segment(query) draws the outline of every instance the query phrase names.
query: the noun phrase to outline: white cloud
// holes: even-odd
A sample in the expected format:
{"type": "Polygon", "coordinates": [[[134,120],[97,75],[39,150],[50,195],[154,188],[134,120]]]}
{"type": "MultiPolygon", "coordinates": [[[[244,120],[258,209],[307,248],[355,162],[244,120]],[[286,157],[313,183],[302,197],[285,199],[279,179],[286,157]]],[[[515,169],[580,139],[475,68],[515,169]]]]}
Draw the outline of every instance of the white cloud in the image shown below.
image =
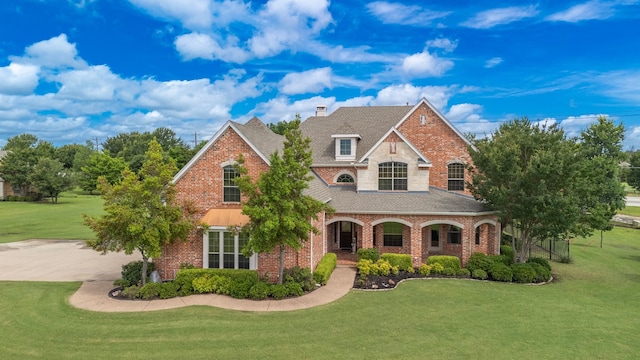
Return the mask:
{"type": "Polygon", "coordinates": [[[441,49],[446,52],[451,52],[457,48],[458,42],[457,40],[452,41],[452,40],[445,38],[438,38],[436,39],[427,41],[426,45],[428,49],[429,48],[437,48],[441,49]]]}
{"type": "Polygon", "coordinates": [[[263,58],[275,55],[285,50],[295,50],[303,46],[304,42],[315,37],[333,21],[332,17],[328,10],[329,4],[327,0],[308,1],[304,0],[270,0],[256,16],[257,26],[256,34],[248,41],[248,45],[252,52],[259,58],[263,58]]]}
{"type": "Polygon", "coordinates": [[[484,67],[487,68],[492,68],[502,63],[503,61],[504,60],[500,57],[495,57],[488,60],[487,60],[484,67]]]}
{"type": "Polygon", "coordinates": [[[362,46],[350,48],[345,48],[341,45],[335,46],[324,44],[317,41],[310,41],[304,44],[303,49],[307,52],[327,61],[338,63],[387,63],[397,61],[399,55],[381,54],[370,52],[371,48],[368,46],[362,46]]]}
{"type": "Polygon", "coordinates": [[[400,3],[394,3],[383,1],[376,1],[371,3],[367,4],[367,10],[385,24],[392,24],[409,25],[425,27],[430,26],[433,20],[445,17],[451,12],[433,11],[416,6],[405,5],[400,3]]]}
{"type": "Polygon", "coordinates": [[[445,108],[449,100],[456,92],[456,86],[427,86],[421,87],[408,84],[390,86],[378,91],[376,99],[371,102],[371,105],[403,105],[407,104],[412,105],[417,103],[421,98],[425,98],[440,110],[445,108]]]}
{"type": "Polygon", "coordinates": [[[529,6],[517,6],[493,9],[480,12],[473,17],[462,23],[461,24],[462,26],[479,29],[485,29],[518,21],[527,18],[536,16],[539,12],[536,6],[531,5],[529,6]]]}
{"type": "Polygon", "coordinates": [[[640,70],[634,71],[614,71],[601,74],[594,77],[595,83],[598,84],[598,91],[606,96],[634,103],[640,102],[640,91],[638,91],[638,84],[640,84],[640,70]]]}
{"type": "Polygon", "coordinates": [[[482,106],[477,104],[462,103],[464,104],[460,104],[452,105],[448,111],[445,116],[448,119],[453,122],[457,121],[476,120],[479,118],[478,113],[482,111],[482,106]]]}
{"type": "Polygon", "coordinates": [[[451,69],[454,65],[453,61],[446,59],[439,58],[436,54],[430,54],[427,48],[422,52],[411,55],[404,58],[402,62],[402,72],[413,77],[438,77],[443,75],[447,71],[451,69]]]}
{"type": "Polygon", "coordinates": [[[209,27],[213,22],[212,10],[210,6],[211,2],[208,0],[165,0],[161,1],[153,0],[128,0],[133,4],[138,7],[145,10],[153,16],[165,19],[178,20],[187,28],[192,29],[200,29],[209,27]]]}
{"type": "Polygon", "coordinates": [[[558,21],[571,22],[573,23],[585,20],[607,19],[614,15],[614,2],[602,2],[598,0],[594,0],[585,3],[574,5],[566,10],[555,13],[546,17],[545,20],[552,21],[558,21]]]}
{"type": "Polygon", "coordinates": [[[9,94],[27,94],[32,92],[37,87],[39,80],[38,74],[39,70],[39,67],[32,65],[24,65],[16,63],[12,63],[5,67],[0,67],[0,93],[9,94]]]}
{"type": "Polygon", "coordinates": [[[216,59],[229,62],[242,64],[250,58],[250,54],[241,48],[237,46],[238,39],[232,36],[228,36],[226,45],[222,46],[208,34],[198,33],[191,33],[178,36],[175,41],[176,50],[180,53],[184,60],[191,60],[197,58],[212,60],[216,59]]]}
{"type": "Polygon", "coordinates": [[[314,92],[320,92],[327,88],[332,88],[332,70],[328,66],[323,68],[315,69],[297,73],[289,73],[281,80],[279,86],[282,93],[287,95],[300,94],[314,92]]]}
{"type": "Polygon", "coordinates": [[[14,62],[35,65],[53,69],[70,68],[82,68],[87,66],[86,62],[79,57],[77,51],[75,44],[68,42],[66,34],[60,34],[59,36],[46,40],[38,42],[26,48],[24,57],[17,57],[11,56],[10,59],[14,62]]]}
{"type": "Polygon", "coordinates": [[[56,80],[62,85],[57,94],[59,97],[77,100],[91,100],[106,101],[114,99],[116,88],[122,86],[124,82],[121,78],[111,72],[107,66],[103,65],[99,65],[80,70],[75,70],[62,73],[56,76],[56,80]]]}

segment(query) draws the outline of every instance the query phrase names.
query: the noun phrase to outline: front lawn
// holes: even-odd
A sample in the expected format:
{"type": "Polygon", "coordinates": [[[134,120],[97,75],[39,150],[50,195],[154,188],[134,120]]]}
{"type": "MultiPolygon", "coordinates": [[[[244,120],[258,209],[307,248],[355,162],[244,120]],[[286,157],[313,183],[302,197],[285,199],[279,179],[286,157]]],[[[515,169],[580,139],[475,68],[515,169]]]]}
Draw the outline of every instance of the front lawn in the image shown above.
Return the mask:
{"type": "Polygon", "coordinates": [[[32,239],[78,239],[82,240],[93,239],[95,236],[91,229],[83,224],[82,213],[96,215],[101,214],[103,201],[99,196],[79,195],[72,193],[62,193],[56,205],[48,201],[38,202],[16,202],[4,201],[0,202],[0,243],[4,243],[32,239]]]}
{"type": "Polygon", "coordinates": [[[599,234],[591,238],[575,240],[571,248],[574,264],[553,263],[556,283],[539,286],[447,279],[405,281],[392,291],[373,292],[353,291],[335,303],[307,310],[284,313],[249,313],[206,307],[193,307],[148,313],[95,313],[72,308],[65,300],[79,287],[79,283],[0,282],[0,346],[4,358],[118,359],[177,358],[200,359],[265,359],[360,359],[367,358],[438,359],[467,358],[490,359],[588,359],[592,358],[631,359],[640,357],[640,307],[638,303],[638,287],[640,283],[640,231],[617,227],[613,232],[605,233],[604,248],[600,248],[599,234]]]}

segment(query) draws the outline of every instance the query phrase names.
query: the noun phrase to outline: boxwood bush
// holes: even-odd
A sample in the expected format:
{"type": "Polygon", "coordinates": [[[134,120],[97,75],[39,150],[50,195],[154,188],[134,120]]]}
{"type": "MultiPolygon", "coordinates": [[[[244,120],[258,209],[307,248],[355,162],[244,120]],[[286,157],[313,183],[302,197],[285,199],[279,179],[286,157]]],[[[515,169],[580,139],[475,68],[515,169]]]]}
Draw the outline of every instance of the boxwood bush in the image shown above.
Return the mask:
{"type": "Polygon", "coordinates": [[[316,282],[315,282],[312,274],[309,268],[301,268],[296,266],[296,267],[289,269],[284,270],[285,281],[288,282],[292,281],[300,284],[304,292],[308,292],[314,290],[316,282]]]}
{"type": "Polygon", "coordinates": [[[313,274],[314,280],[318,283],[322,285],[326,285],[326,284],[337,264],[337,255],[334,253],[326,253],[318,264],[314,273],[313,274]]]}
{"type": "Polygon", "coordinates": [[[527,263],[535,263],[539,264],[545,268],[549,271],[551,271],[551,267],[550,263],[546,259],[539,257],[530,257],[527,261],[527,263]]]}
{"type": "MultiPolygon", "coordinates": [[[[241,287],[246,287],[247,294],[249,289],[259,281],[259,277],[257,272],[253,270],[239,269],[184,269],[179,270],[174,281],[178,286],[178,296],[186,296],[194,293],[193,283],[196,278],[207,277],[211,279],[215,276],[222,278],[227,278],[232,283],[239,282],[245,285],[235,287],[235,291],[241,291],[241,287]]],[[[224,286],[217,283],[224,281],[219,279],[215,279],[215,284],[210,285],[224,286]]],[[[198,283],[203,286],[204,280],[199,280],[198,283]]],[[[232,295],[231,290],[230,288],[228,295],[232,295]]]]}
{"type": "Polygon", "coordinates": [[[414,272],[412,260],[411,255],[407,254],[401,254],[385,253],[380,256],[380,260],[385,260],[392,266],[397,266],[400,271],[406,271],[412,273],[414,272]]]}
{"type": "Polygon", "coordinates": [[[509,263],[506,265],[510,265],[514,263],[515,259],[515,253],[513,247],[510,245],[501,245],[500,248],[500,254],[504,256],[508,259],[509,263]]]}
{"type": "Polygon", "coordinates": [[[270,284],[267,283],[263,281],[260,281],[254,285],[249,291],[249,298],[253,300],[262,300],[267,299],[270,293],[270,284]]]}
{"type": "Polygon", "coordinates": [[[530,264],[524,263],[518,263],[511,266],[513,274],[513,281],[520,283],[532,283],[536,277],[536,271],[532,268],[530,264]]]}
{"type": "Polygon", "coordinates": [[[445,269],[450,268],[454,270],[454,272],[461,268],[460,260],[457,256],[441,255],[434,255],[427,258],[427,264],[432,265],[438,263],[442,265],[445,269]]]}
{"type": "Polygon", "coordinates": [[[513,278],[513,273],[512,268],[508,266],[501,262],[495,262],[491,267],[489,273],[492,279],[496,281],[507,282],[511,282],[513,278]]]}
{"type": "Polygon", "coordinates": [[[486,280],[488,277],[488,275],[486,271],[482,269],[478,268],[472,272],[472,277],[473,279],[486,280]]]}
{"type": "Polygon", "coordinates": [[[478,252],[474,252],[470,257],[467,262],[466,267],[471,273],[478,269],[488,272],[493,262],[492,258],[483,253],[478,252]]]}
{"type": "Polygon", "coordinates": [[[368,259],[374,262],[378,261],[379,257],[379,253],[378,249],[374,248],[359,248],[357,252],[357,261],[364,259],[368,259]]]}
{"type": "Polygon", "coordinates": [[[538,283],[546,282],[550,280],[551,279],[551,275],[549,270],[542,265],[539,265],[541,264],[534,262],[532,262],[528,264],[533,268],[536,273],[536,276],[533,282],[538,283]]]}
{"type": "MultiPolygon", "coordinates": [[[[124,281],[120,286],[127,287],[133,285],[138,285],[141,281],[143,261],[139,260],[130,262],[122,266],[121,276],[124,281]]],[[[147,271],[147,280],[150,275],[155,269],[155,264],[149,261],[147,271]]]]}

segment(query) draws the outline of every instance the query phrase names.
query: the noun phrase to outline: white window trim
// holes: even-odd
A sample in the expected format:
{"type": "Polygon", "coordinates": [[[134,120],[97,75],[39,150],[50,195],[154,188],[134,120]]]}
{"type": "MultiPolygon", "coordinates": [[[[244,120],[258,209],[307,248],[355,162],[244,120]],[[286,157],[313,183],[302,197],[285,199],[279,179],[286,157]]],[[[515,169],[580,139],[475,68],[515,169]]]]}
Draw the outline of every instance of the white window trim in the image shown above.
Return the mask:
{"type": "Polygon", "coordinates": [[[336,161],[351,161],[355,160],[356,156],[356,152],[357,140],[361,138],[359,134],[341,134],[332,136],[335,140],[335,157],[336,161]],[[351,140],[351,154],[347,155],[340,155],[340,146],[341,140],[351,140]]]}
{"type": "MultiPolygon", "coordinates": [[[[203,268],[209,268],[209,234],[213,232],[222,238],[224,232],[228,232],[228,229],[225,227],[214,226],[209,228],[207,232],[206,230],[203,235],[203,268]]],[[[239,247],[239,243],[238,234],[234,234],[234,259],[235,267],[237,270],[238,259],[238,255],[240,251],[239,247]]],[[[258,258],[256,252],[249,259],[249,270],[257,270],[258,264],[258,258]]],[[[224,254],[224,243],[221,239],[219,242],[219,253],[221,256],[220,265],[223,266],[223,259],[222,255],[224,254]]]]}

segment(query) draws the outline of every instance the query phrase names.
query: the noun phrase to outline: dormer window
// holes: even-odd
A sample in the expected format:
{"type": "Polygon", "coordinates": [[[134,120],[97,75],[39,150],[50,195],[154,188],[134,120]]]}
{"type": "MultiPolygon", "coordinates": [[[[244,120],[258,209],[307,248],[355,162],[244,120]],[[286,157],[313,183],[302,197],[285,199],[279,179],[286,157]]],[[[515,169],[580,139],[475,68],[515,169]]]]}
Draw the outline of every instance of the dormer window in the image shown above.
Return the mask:
{"type": "Polygon", "coordinates": [[[346,134],[344,135],[332,135],[333,138],[335,138],[335,157],[337,161],[351,161],[355,160],[356,152],[357,140],[360,139],[360,136],[356,134],[346,134]]]}

